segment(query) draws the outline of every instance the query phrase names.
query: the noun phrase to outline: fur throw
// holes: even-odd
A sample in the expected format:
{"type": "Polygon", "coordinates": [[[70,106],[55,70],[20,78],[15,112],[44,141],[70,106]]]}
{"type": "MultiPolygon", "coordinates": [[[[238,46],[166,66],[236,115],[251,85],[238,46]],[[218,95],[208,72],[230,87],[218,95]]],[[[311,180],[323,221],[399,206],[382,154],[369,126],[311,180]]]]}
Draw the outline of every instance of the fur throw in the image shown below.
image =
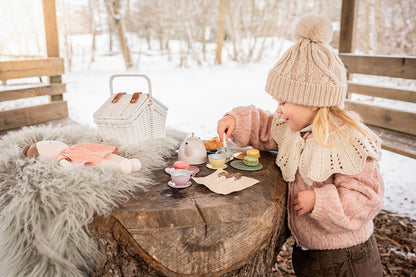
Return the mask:
{"type": "Polygon", "coordinates": [[[0,276],[85,276],[94,266],[95,256],[98,252],[96,243],[89,234],[88,225],[93,219],[94,214],[107,216],[113,208],[126,201],[132,193],[152,184],[151,171],[166,166],[166,159],[175,153],[179,142],[185,138],[183,133],[168,131],[167,137],[147,141],[137,145],[119,145],[113,141],[107,141],[100,138],[96,129],[78,125],[70,125],[61,127],[26,127],[19,131],[9,133],[0,139],[0,230],[0,276]],[[118,146],[119,154],[127,158],[139,158],[142,163],[142,170],[129,174],[124,174],[97,166],[87,167],[62,168],[56,161],[50,161],[31,159],[22,154],[23,145],[32,144],[41,140],[58,140],[71,145],[79,143],[102,143],[118,146]]]}

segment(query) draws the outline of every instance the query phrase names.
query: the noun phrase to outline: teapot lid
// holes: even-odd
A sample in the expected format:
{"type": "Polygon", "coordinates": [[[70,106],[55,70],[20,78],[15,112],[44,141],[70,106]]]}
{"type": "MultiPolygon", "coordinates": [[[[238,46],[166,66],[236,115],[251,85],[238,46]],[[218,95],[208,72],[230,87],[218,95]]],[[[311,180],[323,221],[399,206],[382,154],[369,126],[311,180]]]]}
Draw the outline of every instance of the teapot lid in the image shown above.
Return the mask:
{"type": "Polygon", "coordinates": [[[189,138],[191,139],[194,138],[199,140],[199,139],[197,136],[196,138],[193,131],[192,134],[189,138]]]}

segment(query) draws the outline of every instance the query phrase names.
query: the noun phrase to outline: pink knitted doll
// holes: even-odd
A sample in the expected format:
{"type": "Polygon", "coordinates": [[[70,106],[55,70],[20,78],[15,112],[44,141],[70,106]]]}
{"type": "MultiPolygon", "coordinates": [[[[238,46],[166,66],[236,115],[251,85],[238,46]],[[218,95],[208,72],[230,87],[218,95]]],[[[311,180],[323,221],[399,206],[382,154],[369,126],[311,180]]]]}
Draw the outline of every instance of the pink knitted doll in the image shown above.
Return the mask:
{"type": "Polygon", "coordinates": [[[64,143],[57,141],[40,141],[32,145],[26,145],[23,149],[23,153],[30,158],[34,157],[35,158],[57,159],[62,167],[71,167],[75,162],[84,166],[89,165],[101,165],[107,168],[119,170],[120,172],[128,174],[134,171],[140,170],[141,164],[138,159],[128,159],[117,155],[117,147],[100,144],[78,144],[70,147],[64,143]]]}

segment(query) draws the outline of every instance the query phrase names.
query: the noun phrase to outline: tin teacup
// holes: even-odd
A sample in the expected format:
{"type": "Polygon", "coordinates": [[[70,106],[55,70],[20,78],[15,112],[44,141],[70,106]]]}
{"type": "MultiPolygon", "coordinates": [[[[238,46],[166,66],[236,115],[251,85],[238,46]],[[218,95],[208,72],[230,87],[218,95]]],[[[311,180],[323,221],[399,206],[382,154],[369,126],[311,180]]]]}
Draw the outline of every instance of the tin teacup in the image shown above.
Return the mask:
{"type": "Polygon", "coordinates": [[[226,161],[224,162],[229,162],[231,159],[233,155],[233,152],[228,150],[224,147],[219,147],[217,152],[216,150],[216,154],[222,154],[226,156],[226,161]]]}
{"type": "Polygon", "coordinates": [[[209,164],[210,164],[213,169],[218,169],[223,167],[226,161],[226,156],[223,154],[219,154],[215,153],[217,154],[212,154],[208,155],[209,164]]]}
{"type": "Polygon", "coordinates": [[[189,186],[190,180],[190,179],[194,174],[193,172],[189,170],[179,169],[174,169],[176,170],[172,170],[170,174],[171,176],[172,184],[173,182],[172,186],[177,187],[184,187],[189,186]]]}

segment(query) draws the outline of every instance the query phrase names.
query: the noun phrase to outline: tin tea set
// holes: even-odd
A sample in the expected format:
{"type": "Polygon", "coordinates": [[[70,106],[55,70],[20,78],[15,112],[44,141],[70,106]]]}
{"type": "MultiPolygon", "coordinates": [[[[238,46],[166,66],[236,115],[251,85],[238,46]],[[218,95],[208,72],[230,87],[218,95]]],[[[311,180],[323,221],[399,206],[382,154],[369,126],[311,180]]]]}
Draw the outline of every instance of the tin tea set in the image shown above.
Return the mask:
{"type": "Polygon", "coordinates": [[[259,162],[260,152],[256,149],[244,149],[236,147],[228,147],[225,138],[223,141],[225,145],[214,150],[207,150],[202,140],[201,140],[192,133],[192,135],[184,140],[181,144],[178,151],[178,160],[174,162],[171,166],[165,168],[165,172],[171,175],[171,179],[168,183],[169,186],[173,188],[184,188],[189,187],[192,183],[190,179],[196,175],[201,170],[195,165],[201,165],[205,164],[207,168],[216,170],[227,168],[227,162],[234,168],[247,171],[254,171],[262,169],[263,165],[259,162]]]}

